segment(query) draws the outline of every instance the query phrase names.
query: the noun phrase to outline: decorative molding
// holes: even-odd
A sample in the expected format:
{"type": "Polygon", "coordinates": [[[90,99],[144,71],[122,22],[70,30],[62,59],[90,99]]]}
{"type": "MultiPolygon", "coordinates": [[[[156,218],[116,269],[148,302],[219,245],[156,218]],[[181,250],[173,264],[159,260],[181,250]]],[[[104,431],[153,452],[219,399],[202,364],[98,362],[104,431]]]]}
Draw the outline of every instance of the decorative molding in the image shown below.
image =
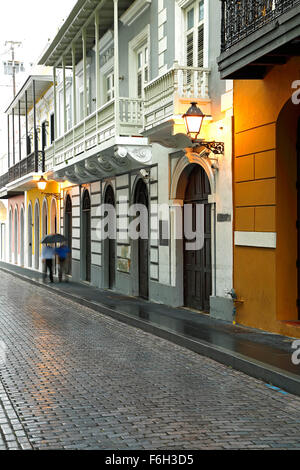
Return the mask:
{"type": "Polygon", "coordinates": [[[129,26],[150,6],[152,0],[136,0],[121,17],[120,19],[123,24],[129,26]]]}
{"type": "Polygon", "coordinates": [[[235,231],[235,245],[238,246],[259,247],[262,248],[272,248],[272,249],[276,248],[277,233],[273,232],[255,232],[239,231],[235,231]]]}

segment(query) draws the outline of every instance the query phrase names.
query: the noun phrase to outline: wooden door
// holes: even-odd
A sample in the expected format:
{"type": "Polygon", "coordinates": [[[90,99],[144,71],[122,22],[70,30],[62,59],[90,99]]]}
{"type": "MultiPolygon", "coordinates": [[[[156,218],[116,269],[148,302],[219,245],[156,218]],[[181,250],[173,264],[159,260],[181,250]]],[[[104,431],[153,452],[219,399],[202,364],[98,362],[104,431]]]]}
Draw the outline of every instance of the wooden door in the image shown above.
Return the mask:
{"type": "MultiPolygon", "coordinates": [[[[113,214],[114,220],[109,220],[109,224],[108,231],[109,235],[108,240],[106,240],[105,246],[108,251],[107,255],[108,265],[108,285],[109,289],[113,289],[115,286],[116,257],[116,241],[114,237],[115,231],[115,226],[116,222],[115,217],[113,214]]],[[[113,189],[110,185],[108,187],[105,194],[105,204],[111,205],[115,208],[115,201],[113,189]]]]}
{"type": "Polygon", "coordinates": [[[83,214],[83,249],[84,267],[84,271],[83,275],[85,280],[90,283],[91,279],[91,225],[90,202],[90,198],[89,193],[86,189],[83,196],[82,208],[83,214]]]}
{"type": "MultiPolygon", "coordinates": [[[[141,298],[148,299],[149,297],[149,239],[138,238],[138,275],[139,291],[139,295],[141,298]]],[[[149,212],[149,203],[148,192],[147,187],[143,180],[140,180],[137,185],[136,189],[136,193],[135,202],[138,204],[144,205],[149,212]]]]}
{"type": "Polygon", "coordinates": [[[186,244],[187,240],[184,239],[184,296],[185,306],[199,310],[209,312],[209,302],[212,289],[212,283],[211,279],[212,275],[211,254],[211,207],[208,203],[208,196],[210,193],[210,186],[208,178],[205,172],[201,166],[196,164],[190,175],[185,195],[185,204],[191,204],[192,208],[192,224],[193,232],[196,228],[196,208],[197,204],[203,204],[204,208],[204,245],[202,249],[196,250],[188,250],[186,244]]]}
{"type": "Polygon", "coordinates": [[[67,240],[67,244],[70,250],[69,259],[69,263],[67,269],[67,274],[71,275],[72,273],[72,202],[71,198],[68,194],[66,199],[65,216],[65,236],[67,240]]]}

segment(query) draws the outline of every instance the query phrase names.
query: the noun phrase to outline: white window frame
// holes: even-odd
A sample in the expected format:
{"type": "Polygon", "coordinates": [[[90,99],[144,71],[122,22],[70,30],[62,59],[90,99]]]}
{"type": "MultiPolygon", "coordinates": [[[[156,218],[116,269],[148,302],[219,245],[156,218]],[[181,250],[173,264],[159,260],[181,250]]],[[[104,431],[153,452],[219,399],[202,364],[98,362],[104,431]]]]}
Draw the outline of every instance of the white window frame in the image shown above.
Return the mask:
{"type": "MultiPolygon", "coordinates": [[[[176,30],[180,32],[181,31],[180,37],[184,37],[184,41],[177,41],[175,45],[175,58],[180,65],[186,65],[187,52],[186,49],[187,21],[187,13],[191,8],[200,3],[200,0],[176,0],[175,9],[175,22],[176,30]]],[[[204,48],[203,67],[208,69],[209,65],[209,0],[204,0],[204,48]]],[[[197,39],[194,38],[194,61],[197,56],[197,46],[196,48],[197,39]]]]}
{"type": "Polygon", "coordinates": [[[137,61],[137,52],[144,45],[148,47],[148,83],[151,79],[151,64],[150,31],[150,24],[148,24],[142,31],[129,42],[128,49],[128,66],[129,88],[129,98],[136,98],[138,90],[137,83],[138,62],[137,61]]]}

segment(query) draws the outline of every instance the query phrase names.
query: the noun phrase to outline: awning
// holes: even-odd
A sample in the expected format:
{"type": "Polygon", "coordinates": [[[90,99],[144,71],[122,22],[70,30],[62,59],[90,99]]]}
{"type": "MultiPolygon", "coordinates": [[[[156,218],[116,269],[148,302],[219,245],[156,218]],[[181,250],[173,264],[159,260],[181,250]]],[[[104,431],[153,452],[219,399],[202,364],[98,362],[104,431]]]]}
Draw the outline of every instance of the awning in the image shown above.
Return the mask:
{"type": "Polygon", "coordinates": [[[30,111],[34,104],[33,93],[33,82],[35,82],[35,98],[36,102],[43,96],[53,83],[53,78],[49,75],[30,75],[9,106],[6,111],[7,114],[12,114],[12,110],[14,110],[15,115],[19,115],[19,100],[20,102],[20,114],[25,117],[26,111],[26,101],[25,94],[27,91],[27,111],[30,111]]]}
{"type": "MultiPolygon", "coordinates": [[[[92,49],[95,43],[95,25],[94,14],[97,9],[99,12],[99,37],[103,36],[108,30],[113,28],[114,18],[114,0],[78,0],[67,19],[53,40],[48,46],[39,61],[39,65],[55,66],[64,55],[66,66],[72,66],[72,44],[74,44],[75,50],[75,59],[77,64],[82,58],[82,38],[81,34],[82,28],[86,28],[87,50],[92,49]]],[[[135,0],[119,0],[118,5],[118,12],[120,18],[135,0]]]]}

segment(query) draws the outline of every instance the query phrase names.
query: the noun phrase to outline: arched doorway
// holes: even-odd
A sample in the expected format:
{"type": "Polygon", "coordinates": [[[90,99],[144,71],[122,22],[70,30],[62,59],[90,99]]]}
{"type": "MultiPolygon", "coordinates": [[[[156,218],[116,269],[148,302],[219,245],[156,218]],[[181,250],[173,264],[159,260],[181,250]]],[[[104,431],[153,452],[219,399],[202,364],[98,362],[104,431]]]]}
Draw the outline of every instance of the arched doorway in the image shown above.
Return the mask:
{"type": "Polygon", "coordinates": [[[39,269],[40,259],[40,209],[38,201],[37,201],[35,205],[34,218],[34,235],[35,233],[34,240],[34,257],[35,263],[34,267],[38,270],[39,269]]]}
{"type": "Polygon", "coordinates": [[[54,200],[53,198],[51,204],[51,209],[50,214],[51,212],[50,225],[50,232],[53,233],[57,233],[57,216],[56,211],[57,211],[55,198],[54,200]]]}
{"type": "Polygon", "coordinates": [[[32,234],[32,207],[31,202],[28,206],[28,267],[32,268],[32,243],[33,239],[32,234]]]}
{"type": "Polygon", "coordinates": [[[14,260],[15,264],[18,264],[18,225],[18,208],[16,205],[14,212],[14,260]]]}
{"type": "MultiPolygon", "coordinates": [[[[104,244],[104,251],[106,271],[105,275],[107,280],[106,284],[109,289],[113,289],[115,286],[116,256],[116,240],[115,236],[116,230],[116,222],[114,210],[110,212],[108,212],[108,216],[105,212],[104,217],[108,217],[108,225],[107,229],[108,233],[108,238],[105,239],[104,244]]],[[[106,189],[104,201],[105,205],[110,205],[115,209],[115,200],[113,188],[110,184],[106,189]]]]}
{"type": "Polygon", "coordinates": [[[12,249],[13,231],[13,221],[12,210],[10,207],[9,216],[9,249],[8,258],[9,262],[12,262],[12,249]]]}
{"type": "Polygon", "coordinates": [[[20,262],[21,266],[24,266],[24,208],[22,205],[20,212],[20,262]]]}
{"type": "MultiPolygon", "coordinates": [[[[184,200],[184,205],[191,205],[191,215],[190,220],[185,220],[184,226],[188,225],[189,229],[195,232],[197,226],[196,221],[197,212],[196,208],[199,203],[203,206],[204,214],[204,244],[202,249],[190,249],[189,247],[191,240],[184,239],[184,302],[185,306],[199,310],[209,312],[210,298],[212,291],[212,268],[211,245],[211,207],[208,201],[208,196],[211,192],[209,180],[207,175],[202,166],[193,163],[188,169],[190,172],[188,176],[184,200]]],[[[185,207],[184,213],[186,218],[187,211],[185,207]]]]}
{"type": "Polygon", "coordinates": [[[71,275],[72,271],[72,201],[70,195],[68,194],[65,201],[65,211],[64,230],[64,234],[67,240],[67,244],[70,250],[69,264],[67,270],[67,274],[71,275]]]}
{"type": "MultiPolygon", "coordinates": [[[[138,294],[141,298],[148,299],[149,297],[149,235],[147,238],[143,238],[139,237],[138,242],[138,246],[137,250],[138,258],[137,262],[138,270],[138,294]]],[[[148,220],[146,222],[148,226],[149,218],[149,199],[147,186],[143,180],[139,179],[136,186],[134,196],[134,203],[143,205],[147,210],[147,216],[148,220]]]]}
{"type": "Polygon", "coordinates": [[[90,283],[91,279],[91,209],[89,192],[88,190],[84,190],[82,201],[82,279],[90,283]]]}
{"type": "Polygon", "coordinates": [[[42,207],[42,240],[48,233],[48,206],[47,201],[48,200],[44,199],[42,207]]]}
{"type": "Polygon", "coordinates": [[[278,116],[276,127],[276,211],[274,215],[276,230],[276,286],[274,294],[276,298],[276,312],[277,320],[295,321],[300,320],[300,107],[293,104],[290,99],[283,107],[278,116]]]}

